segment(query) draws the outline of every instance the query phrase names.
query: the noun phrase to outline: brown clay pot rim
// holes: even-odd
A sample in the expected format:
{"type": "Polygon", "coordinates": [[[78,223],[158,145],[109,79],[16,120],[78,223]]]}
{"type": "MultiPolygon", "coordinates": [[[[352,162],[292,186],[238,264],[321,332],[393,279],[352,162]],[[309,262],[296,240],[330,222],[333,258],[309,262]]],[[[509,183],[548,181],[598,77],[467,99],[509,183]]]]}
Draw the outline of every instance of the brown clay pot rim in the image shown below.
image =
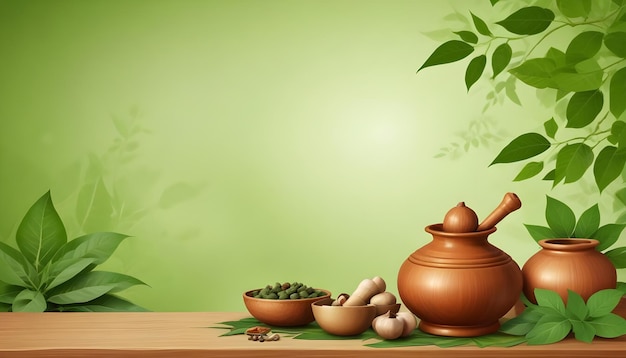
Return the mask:
{"type": "Polygon", "coordinates": [[[498,229],[495,227],[485,230],[470,232],[459,233],[447,232],[443,231],[443,223],[436,223],[438,224],[433,224],[425,227],[425,231],[431,234],[445,237],[456,238],[474,238],[483,237],[492,233],[498,229]]]}
{"type": "Polygon", "coordinates": [[[594,239],[568,238],[554,238],[552,239],[543,239],[538,242],[540,246],[546,249],[562,251],[574,251],[585,250],[594,248],[599,245],[599,241],[594,239]]]}

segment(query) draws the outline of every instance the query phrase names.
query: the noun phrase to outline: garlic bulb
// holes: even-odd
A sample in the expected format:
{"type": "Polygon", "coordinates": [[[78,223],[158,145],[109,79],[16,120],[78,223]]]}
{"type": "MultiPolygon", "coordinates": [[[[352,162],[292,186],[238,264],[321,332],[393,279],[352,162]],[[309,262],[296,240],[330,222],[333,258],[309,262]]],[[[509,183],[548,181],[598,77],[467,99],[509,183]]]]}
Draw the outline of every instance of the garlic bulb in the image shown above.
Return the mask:
{"type": "Polygon", "coordinates": [[[373,330],[382,338],[390,340],[399,338],[403,334],[404,330],[404,323],[403,319],[399,319],[390,311],[385,314],[377,317],[373,320],[372,325],[373,330]]]}

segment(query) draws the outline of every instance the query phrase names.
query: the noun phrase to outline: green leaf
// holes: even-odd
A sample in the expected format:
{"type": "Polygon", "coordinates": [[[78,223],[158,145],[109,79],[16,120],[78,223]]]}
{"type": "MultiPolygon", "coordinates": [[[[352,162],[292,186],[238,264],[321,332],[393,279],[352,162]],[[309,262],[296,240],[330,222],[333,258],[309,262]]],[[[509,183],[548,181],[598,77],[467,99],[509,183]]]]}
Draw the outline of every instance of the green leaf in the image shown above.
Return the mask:
{"type": "Polygon", "coordinates": [[[471,87],[481,76],[483,72],[486,65],[486,55],[479,55],[471,60],[467,67],[465,75],[465,79],[466,87],[468,91],[471,87]]]}
{"type": "Polygon", "coordinates": [[[503,43],[497,47],[494,51],[492,55],[492,68],[493,74],[492,78],[494,78],[506,68],[509,64],[512,57],[512,49],[508,43],[503,43]]]}
{"type": "Polygon", "coordinates": [[[505,322],[501,326],[500,331],[512,335],[526,335],[536,324],[543,316],[542,312],[531,307],[528,307],[519,315],[505,322]]]}
{"type": "Polygon", "coordinates": [[[546,174],[542,180],[554,181],[555,175],[555,170],[553,169],[546,174]]]}
{"type": "Polygon", "coordinates": [[[600,112],[603,106],[603,96],[602,92],[598,90],[593,91],[577,92],[571,97],[566,110],[567,123],[566,128],[583,128],[592,122],[600,112]]]}
{"type": "Polygon", "coordinates": [[[542,163],[544,162],[528,162],[513,180],[514,181],[520,181],[528,179],[533,177],[540,173],[543,169],[544,164],[542,163]]]}
{"type": "Polygon", "coordinates": [[[113,272],[103,271],[92,271],[80,276],[73,284],[81,284],[85,286],[104,286],[106,285],[114,287],[108,292],[115,293],[136,285],[147,285],[139,279],[127,275],[113,272]]]}
{"type": "Polygon", "coordinates": [[[626,268],[626,247],[619,247],[606,252],[605,255],[608,259],[612,262],[616,269],[626,268]]]}
{"type": "Polygon", "coordinates": [[[524,225],[531,236],[535,241],[539,242],[539,241],[544,239],[555,238],[556,234],[549,227],[534,225],[524,224],[524,225]]]}
{"type": "Polygon", "coordinates": [[[609,314],[616,308],[620,301],[623,295],[622,291],[615,289],[604,289],[594,293],[587,301],[588,312],[589,316],[595,318],[604,316],[609,314]]]}
{"type": "Polygon", "coordinates": [[[595,161],[593,170],[596,183],[600,192],[601,192],[622,173],[623,170],[626,163],[626,150],[617,148],[612,146],[605,146],[598,155],[595,161]]]}
{"type": "Polygon", "coordinates": [[[626,294],[626,283],[624,282],[618,282],[617,285],[616,289],[620,290],[625,296],[626,294]]]}
{"type": "Polygon", "coordinates": [[[571,318],[583,321],[586,319],[589,312],[584,300],[580,295],[573,291],[568,289],[568,295],[566,308],[566,312],[570,318],[571,318]]]}
{"type": "Polygon", "coordinates": [[[24,256],[17,250],[1,242],[0,243],[0,281],[10,284],[25,287],[30,287],[37,283],[33,282],[36,275],[33,267],[29,264],[24,256]]]}
{"type": "Polygon", "coordinates": [[[617,56],[622,58],[626,58],[626,32],[622,31],[616,31],[605,35],[604,39],[604,43],[607,48],[617,56]]]}
{"type": "Polygon", "coordinates": [[[574,37],[568,46],[565,55],[568,63],[577,63],[591,58],[595,56],[601,48],[604,35],[603,33],[595,31],[587,31],[581,33],[574,37]]]}
{"type": "Polygon", "coordinates": [[[546,196],[547,200],[546,205],[546,210],[545,215],[548,225],[557,237],[564,238],[569,238],[574,231],[576,220],[574,212],[564,203],[549,196],[546,196]]]}
{"type": "Polygon", "coordinates": [[[59,304],[64,304],[81,303],[93,300],[107,293],[114,293],[135,285],[141,285],[146,284],[141,281],[133,277],[117,273],[102,271],[83,272],[66,283],[50,291],[50,297],[48,301],[59,304]]]}
{"type": "Polygon", "coordinates": [[[590,236],[591,239],[599,240],[600,244],[596,248],[597,251],[603,251],[613,245],[619,238],[619,237],[626,226],[626,224],[606,224],[598,229],[595,233],[590,236]]]}
{"type": "MultiPolygon", "coordinates": [[[[148,310],[142,307],[132,303],[126,300],[111,294],[106,294],[96,299],[82,304],[63,306],[62,311],[67,312],[147,312],[148,310]]],[[[245,333],[247,327],[240,333],[245,333]]]]}
{"type": "Polygon", "coordinates": [[[546,289],[535,288],[534,292],[538,305],[544,307],[548,307],[553,309],[562,314],[565,314],[566,312],[564,303],[559,294],[554,291],[546,289]]]}
{"type": "Polygon", "coordinates": [[[70,241],[59,250],[58,259],[60,260],[80,258],[94,258],[94,264],[99,265],[106,261],[113,253],[121,242],[129,236],[112,232],[97,232],[82,236],[70,241]]]}
{"type": "Polygon", "coordinates": [[[113,289],[113,285],[105,285],[103,286],[90,286],[86,287],[74,286],[69,287],[65,290],[55,294],[48,298],[48,301],[57,304],[68,304],[88,302],[104,295],[113,289]]]}
{"type": "Polygon", "coordinates": [[[492,34],[487,25],[481,18],[477,16],[470,12],[474,25],[477,31],[481,34],[487,36],[491,36],[492,34]]]}
{"type": "Polygon", "coordinates": [[[580,217],[577,222],[574,233],[574,237],[579,238],[588,238],[592,236],[599,229],[600,219],[600,214],[598,204],[595,204],[585,211],[580,217]]]}
{"type": "Polygon", "coordinates": [[[60,218],[53,205],[49,190],[29,209],[19,226],[16,233],[16,241],[19,248],[23,254],[32,264],[38,272],[50,261],[58,249],[66,243],[67,239],[66,231],[60,218]]]}
{"type": "Polygon", "coordinates": [[[571,324],[569,320],[559,315],[547,315],[542,317],[536,325],[526,336],[528,345],[535,345],[555,343],[565,338],[571,329],[571,324]]]}
{"type": "Polygon", "coordinates": [[[43,312],[47,309],[47,304],[45,299],[43,295],[39,292],[28,289],[25,289],[16,296],[12,306],[12,312],[43,312]]]}
{"type": "Polygon", "coordinates": [[[455,62],[460,60],[470,55],[474,50],[473,46],[470,45],[465,42],[457,40],[450,40],[440,45],[430,56],[418,70],[418,72],[423,69],[432,66],[455,62]]]}
{"type": "Polygon", "coordinates": [[[470,31],[459,31],[453,33],[457,34],[464,41],[468,43],[476,44],[478,41],[478,37],[477,35],[470,31]]]}
{"type": "Polygon", "coordinates": [[[547,29],[550,25],[555,16],[551,10],[535,6],[530,6],[518,10],[503,20],[495,23],[502,26],[510,32],[515,34],[524,35],[531,35],[540,33],[547,29]]]}
{"type": "Polygon", "coordinates": [[[0,283],[0,303],[7,304],[11,304],[14,302],[15,298],[24,288],[19,286],[11,285],[0,283]]]}
{"type": "Polygon", "coordinates": [[[590,324],[595,328],[596,332],[596,336],[604,338],[615,338],[626,334],[626,321],[625,319],[615,314],[611,313],[609,315],[591,319],[590,324]]]}
{"type": "Polygon", "coordinates": [[[591,0],[557,0],[557,6],[561,13],[566,16],[570,18],[582,17],[586,17],[589,15],[591,8],[591,0]]]}
{"type": "Polygon", "coordinates": [[[516,104],[521,106],[521,102],[518,96],[516,91],[516,87],[515,83],[516,79],[514,76],[509,76],[505,83],[505,93],[507,97],[512,102],[516,104]]]}
{"type": "Polygon", "coordinates": [[[596,333],[595,327],[591,323],[583,321],[575,320],[571,320],[572,328],[573,331],[577,340],[588,343],[591,343],[596,333]]]}
{"type": "Polygon", "coordinates": [[[45,290],[49,290],[57,286],[66,282],[74,277],[94,262],[95,259],[91,258],[73,258],[55,262],[51,267],[48,283],[45,290]]]}
{"type": "Polygon", "coordinates": [[[554,119],[555,118],[551,118],[551,119],[545,122],[544,123],[544,129],[547,136],[553,139],[554,139],[558,129],[558,125],[554,119]]]}
{"type": "Polygon", "coordinates": [[[97,175],[94,180],[86,183],[79,192],[76,207],[76,217],[81,227],[84,232],[91,232],[100,230],[101,228],[110,226],[113,209],[111,201],[111,197],[105,185],[101,175],[97,175]]]}
{"type": "Polygon", "coordinates": [[[610,138],[611,136],[615,139],[613,144],[619,144],[619,147],[622,148],[626,145],[626,122],[618,120],[614,122],[613,123],[611,127],[611,133],[610,138]]]}
{"type": "Polygon", "coordinates": [[[556,87],[552,79],[553,73],[556,69],[555,61],[547,58],[536,58],[527,60],[517,67],[510,70],[513,75],[526,84],[536,88],[545,88],[549,87],[554,88],[556,87]]]}
{"type": "Polygon", "coordinates": [[[524,337],[514,336],[506,334],[496,333],[481,336],[473,337],[471,339],[475,345],[481,348],[490,347],[510,347],[526,342],[526,338],[524,337]]]}
{"type": "Polygon", "coordinates": [[[604,72],[601,70],[596,71],[586,72],[570,72],[566,71],[554,73],[551,78],[549,85],[549,87],[568,92],[580,92],[597,90],[602,84],[602,77],[604,72]]]}
{"type": "Polygon", "coordinates": [[[578,143],[574,144],[568,144],[561,149],[557,155],[555,173],[554,186],[564,179],[564,183],[569,183],[574,182],[580,179],[593,162],[594,156],[592,149],[587,145],[583,143],[578,143]]]}
{"type": "Polygon", "coordinates": [[[498,0],[490,0],[491,5],[493,6],[500,1],[498,0]]]}
{"type": "Polygon", "coordinates": [[[501,163],[509,163],[519,161],[533,157],[549,149],[551,145],[549,141],[539,133],[527,133],[521,135],[514,139],[506,146],[501,151],[490,165],[501,163]]]}
{"type": "Polygon", "coordinates": [[[563,68],[567,67],[567,62],[565,53],[560,50],[553,47],[549,47],[551,48],[546,52],[546,54],[545,58],[553,61],[555,65],[555,67],[560,69],[563,68]]]}
{"type": "Polygon", "coordinates": [[[610,93],[609,97],[610,107],[610,112],[616,117],[614,118],[619,118],[626,109],[626,66],[614,73],[611,79],[610,84],[610,93]]]}

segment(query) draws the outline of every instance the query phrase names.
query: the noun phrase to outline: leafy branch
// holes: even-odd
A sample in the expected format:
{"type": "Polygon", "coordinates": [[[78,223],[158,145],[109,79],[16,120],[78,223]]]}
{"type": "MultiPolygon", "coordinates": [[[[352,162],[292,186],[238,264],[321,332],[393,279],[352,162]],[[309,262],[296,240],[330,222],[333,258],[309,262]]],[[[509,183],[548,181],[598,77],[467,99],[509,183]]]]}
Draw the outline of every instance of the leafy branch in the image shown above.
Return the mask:
{"type": "Polygon", "coordinates": [[[539,288],[534,291],[537,301],[537,305],[525,300],[526,308],[520,315],[504,323],[499,331],[512,335],[525,336],[528,345],[552,344],[562,340],[572,331],[576,339],[585,342],[592,342],[595,336],[605,338],[614,338],[626,334],[626,320],[612,312],[625,292],[615,289],[609,289],[598,291],[589,298],[586,303],[581,296],[570,290],[566,302],[554,291],[539,288]]]}

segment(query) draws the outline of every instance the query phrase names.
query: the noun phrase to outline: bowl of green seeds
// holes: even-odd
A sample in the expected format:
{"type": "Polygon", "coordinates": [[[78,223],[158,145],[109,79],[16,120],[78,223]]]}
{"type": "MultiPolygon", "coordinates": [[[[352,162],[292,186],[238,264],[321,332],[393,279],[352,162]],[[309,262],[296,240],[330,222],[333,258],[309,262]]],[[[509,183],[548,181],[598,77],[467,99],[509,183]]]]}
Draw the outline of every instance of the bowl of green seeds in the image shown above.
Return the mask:
{"type": "Polygon", "coordinates": [[[262,288],[252,290],[244,292],[243,297],[244,303],[249,313],[255,318],[261,322],[273,326],[300,326],[305,325],[314,321],[311,304],[315,302],[326,298],[330,298],[331,293],[326,290],[310,287],[300,282],[284,283],[277,282],[273,285],[268,285],[262,288]]]}

